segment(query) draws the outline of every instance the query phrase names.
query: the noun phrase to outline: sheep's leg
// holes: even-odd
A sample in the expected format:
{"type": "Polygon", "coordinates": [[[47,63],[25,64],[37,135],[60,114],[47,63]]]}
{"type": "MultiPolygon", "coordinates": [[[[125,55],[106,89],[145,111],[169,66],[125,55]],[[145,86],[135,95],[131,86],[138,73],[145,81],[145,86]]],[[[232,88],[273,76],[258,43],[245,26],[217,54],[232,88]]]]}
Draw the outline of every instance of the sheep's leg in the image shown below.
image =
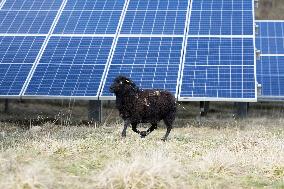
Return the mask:
{"type": "Polygon", "coordinates": [[[130,124],[130,122],[126,120],[124,122],[124,127],[122,133],[122,137],[126,137],[126,132],[127,128],[130,124]]]}
{"type": "Polygon", "coordinates": [[[164,141],[166,141],[171,131],[173,122],[174,122],[175,116],[175,114],[171,114],[164,119],[164,123],[166,124],[167,129],[166,133],[162,139],[164,141]]]}
{"type": "Polygon", "coordinates": [[[137,123],[133,123],[131,124],[132,126],[132,130],[136,133],[140,134],[140,132],[141,131],[137,130],[137,123]]]}
{"type": "Polygon", "coordinates": [[[172,126],[167,126],[167,130],[165,135],[164,136],[161,140],[164,141],[166,141],[169,135],[172,128],[172,126]]]}
{"type": "Polygon", "coordinates": [[[147,135],[149,134],[156,129],[157,129],[157,123],[152,123],[150,128],[146,131],[147,135]]]}

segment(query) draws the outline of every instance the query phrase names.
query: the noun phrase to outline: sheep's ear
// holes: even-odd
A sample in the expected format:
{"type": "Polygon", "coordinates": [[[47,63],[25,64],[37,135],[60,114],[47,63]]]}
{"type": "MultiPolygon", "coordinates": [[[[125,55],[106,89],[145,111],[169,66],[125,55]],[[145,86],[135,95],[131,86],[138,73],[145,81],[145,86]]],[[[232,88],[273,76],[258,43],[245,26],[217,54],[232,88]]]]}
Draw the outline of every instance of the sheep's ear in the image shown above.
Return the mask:
{"type": "Polygon", "coordinates": [[[128,79],[124,80],[128,83],[130,82],[128,79]]]}

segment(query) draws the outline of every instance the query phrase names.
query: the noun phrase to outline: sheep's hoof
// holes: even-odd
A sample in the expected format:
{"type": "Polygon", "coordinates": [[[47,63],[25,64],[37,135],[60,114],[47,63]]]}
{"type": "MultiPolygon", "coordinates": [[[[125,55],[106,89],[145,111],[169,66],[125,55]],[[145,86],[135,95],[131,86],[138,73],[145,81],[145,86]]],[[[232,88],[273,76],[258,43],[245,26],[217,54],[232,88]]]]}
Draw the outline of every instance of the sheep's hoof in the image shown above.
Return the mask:
{"type": "Polygon", "coordinates": [[[167,141],[167,138],[162,138],[160,139],[164,142],[167,141]]]}
{"type": "Polygon", "coordinates": [[[147,132],[145,131],[141,131],[140,134],[141,138],[145,138],[147,136],[147,132]]]}

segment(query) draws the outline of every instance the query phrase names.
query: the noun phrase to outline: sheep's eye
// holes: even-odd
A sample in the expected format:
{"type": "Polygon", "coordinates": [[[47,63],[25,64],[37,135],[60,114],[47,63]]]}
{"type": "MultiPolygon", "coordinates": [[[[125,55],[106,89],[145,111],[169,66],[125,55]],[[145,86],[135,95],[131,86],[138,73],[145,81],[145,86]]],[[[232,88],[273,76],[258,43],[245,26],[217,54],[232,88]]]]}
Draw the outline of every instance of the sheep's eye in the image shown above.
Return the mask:
{"type": "Polygon", "coordinates": [[[128,83],[131,81],[128,80],[124,80],[128,83]]]}
{"type": "Polygon", "coordinates": [[[120,83],[120,85],[124,83],[121,81],[120,81],[119,85],[120,83]]]}

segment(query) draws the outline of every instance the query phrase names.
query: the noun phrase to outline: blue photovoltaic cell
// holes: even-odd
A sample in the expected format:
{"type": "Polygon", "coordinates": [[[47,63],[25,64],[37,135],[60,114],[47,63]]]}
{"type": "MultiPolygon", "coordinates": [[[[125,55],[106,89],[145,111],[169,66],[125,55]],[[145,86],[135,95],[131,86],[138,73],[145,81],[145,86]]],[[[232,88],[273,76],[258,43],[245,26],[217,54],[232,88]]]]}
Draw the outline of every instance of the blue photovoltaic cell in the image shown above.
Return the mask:
{"type": "Polygon", "coordinates": [[[230,65],[237,66],[235,65],[243,66],[241,65],[248,66],[254,66],[254,45],[253,39],[249,38],[213,38],[215,37],[210,38],[206,37],[202,38],[188,37],[188,46],[187,48],[185,64],[192,65],[199,65],[197,66],[204,65],[202,66],[211,65],[230,65]]]}
{"type": "Polygon", "coordinates": [[[274,22],[268,21],[270,22],[256,22],[259,27],[259,33],[256,37],[256,48],[260,50],[262,54],[284,54],[284,22],[274,22]]]}
{"type": "Polygon", "coordinates": [[[253,7],[253,5],[252,0],[194,0],[192,4],[192,9],[195,10],[224,10],[222,11],[243,10],[252,11],[253,7]]]}
{"type": "Polygon", "coordinates": [[[6,0],[3,7],[2,6],[2,10],[58,10],[60,7],[62,3],[62,0],[6,0]]]}
{"type": "Polygon", "coordinates": [[[2,11],[4,10],[0,11],[0,33],[28,33],[43,34],[47,34],[49,31],[52,24],[57,13],[56,11],[2,11]]]}
{"type": "Polygon", "coordinates": [[[193,1],[190,20],[189,35],[253,35],[253,20],[254,14],[252,10],[253,2],[252,0],[243,0],[239,1],[227,0],[202,0],[200,1],[193,1]]]}
{"type": "Polygon", "coordinates": [[[184,69],[183,72],[182,84],[180,94],[181,97],[201,97],[224,98],[255,98],[255,87],[254,64],[254,56],[253,39],[245,38],[244,39],[238,38],[188,38],[188,44],[184,69]]]}
{"type": "Polygon", "coordinates": [[[148,11],[127,11],[126,16],[124,20],[123,25],[121,32],[123,34],[184,34],[184,31],[186,19],[186,11],[152,11],[146,10],[148,11]]]}
{"type": "Polygon", "coordinates": [[[113,94],[109,92],[109,88],[114,79],[119,75],[123,75],[131,78],[137,85],[143,89],[165,89],[169,91],[174,95],[176,94],[177,81],[179,69],[179,65],[166,65],[162,64],[160,65],[156,64],[151,65],[145,64],[147,65],[116,65],[112,64],[110,67],[103,92],[101,96],[113,96],[113,94]]]}
{"type": "Polygon", "coordinates": [[[97,96],[98,90],[107,61],[112,44],[113,38],[93,37],[52,37],[49,42],[41,59],[36,69],[24,95],[33,96],[33,95],[46,96],[97,96]]]}
{"type": "Polygon", "coordinates": [[[121,13],[121,11],[63,11],[55,29],[54,33],[59,34],[57,33],[70,34],[115,34],[119,21],[121,13]]]}
{"type": "Polygon", "coordinates": [[[191,11],[191,17],[190,24],[189,35],[253,35],[253,16],[252,11],[191,11]]]}
{"type": "Polygon", "coordinates": [[[20,95],[20,92],[34,62],[44,41],[44,37],[0,37],[0,95],[20,95]]]}
{"type": "Polygon", "coordinates": [[[29,84],[27,90],[24,95],[41,96],[86,96],[93,97],[97,96],[98,90],[105,67],[105,65],[96,65],[98,64],[90,65],[81,65],[77,64],[73,65],[47,64],[39,64],[36,69],[35,73],[33,75],[32,79],[29,84]]]}
{"type": "Polygon", "coordinates": [[[20,95],[21,90],[28,75],[32,67],[32,64],[0,64],[0,96],[7,95],[17,96],[20,95]]]}
{"type": "Polygon", "coordinates": [[[107,77],[105,85],[103,91],[102,96],[114,96],[109,91],[109,87],[113,80],[117,75],[122,74],[130,77],[135,81],[137,85],[145,89],[150,88],[164,89],[168,90],[174,94],[176,94],[177,83],[180,61],[183,38],[170,38],[151,37],[153,38],[146,37],[136,38],[120,37],[118,41],[109,71],[107,77]]]}
{"type": "Polygon", "coordinates": [[[218,98],[255,98],[255,88],[254,71],[254,67],[250,66],[194,66],[186,65],[184,68],[183,76],[183,80],[180,97],[195,97],[218,98]]]}
{"type": "Polygon", "coordinates": [[[125,0],[68,0],[64,10],[122,10],[124,6],[125,0]]]}
{"type": "Polygon", "coordinates": [[[9,64],[18,63],[29,63],[33,64],[35,60],[44,41],[45,37],[26,37],[20,36],[14,37],[8,36],[10,37],[1,37],[0,35],[0,64],[5,63],[9,64]]]}
{"type": "Polygon", "coordinates": [[[262,56],[260,60],[258,61],[257,66],[257,80],[260,85],[261,83],[261,96],[264,97],[284,97],[284,56],[262,56]]]}
{"type": "Polygon", "coordinates": [[[128,8],[128,10],[182,10],[186,11],[188,6],[188,0],[130,0],[128,8]]]}

